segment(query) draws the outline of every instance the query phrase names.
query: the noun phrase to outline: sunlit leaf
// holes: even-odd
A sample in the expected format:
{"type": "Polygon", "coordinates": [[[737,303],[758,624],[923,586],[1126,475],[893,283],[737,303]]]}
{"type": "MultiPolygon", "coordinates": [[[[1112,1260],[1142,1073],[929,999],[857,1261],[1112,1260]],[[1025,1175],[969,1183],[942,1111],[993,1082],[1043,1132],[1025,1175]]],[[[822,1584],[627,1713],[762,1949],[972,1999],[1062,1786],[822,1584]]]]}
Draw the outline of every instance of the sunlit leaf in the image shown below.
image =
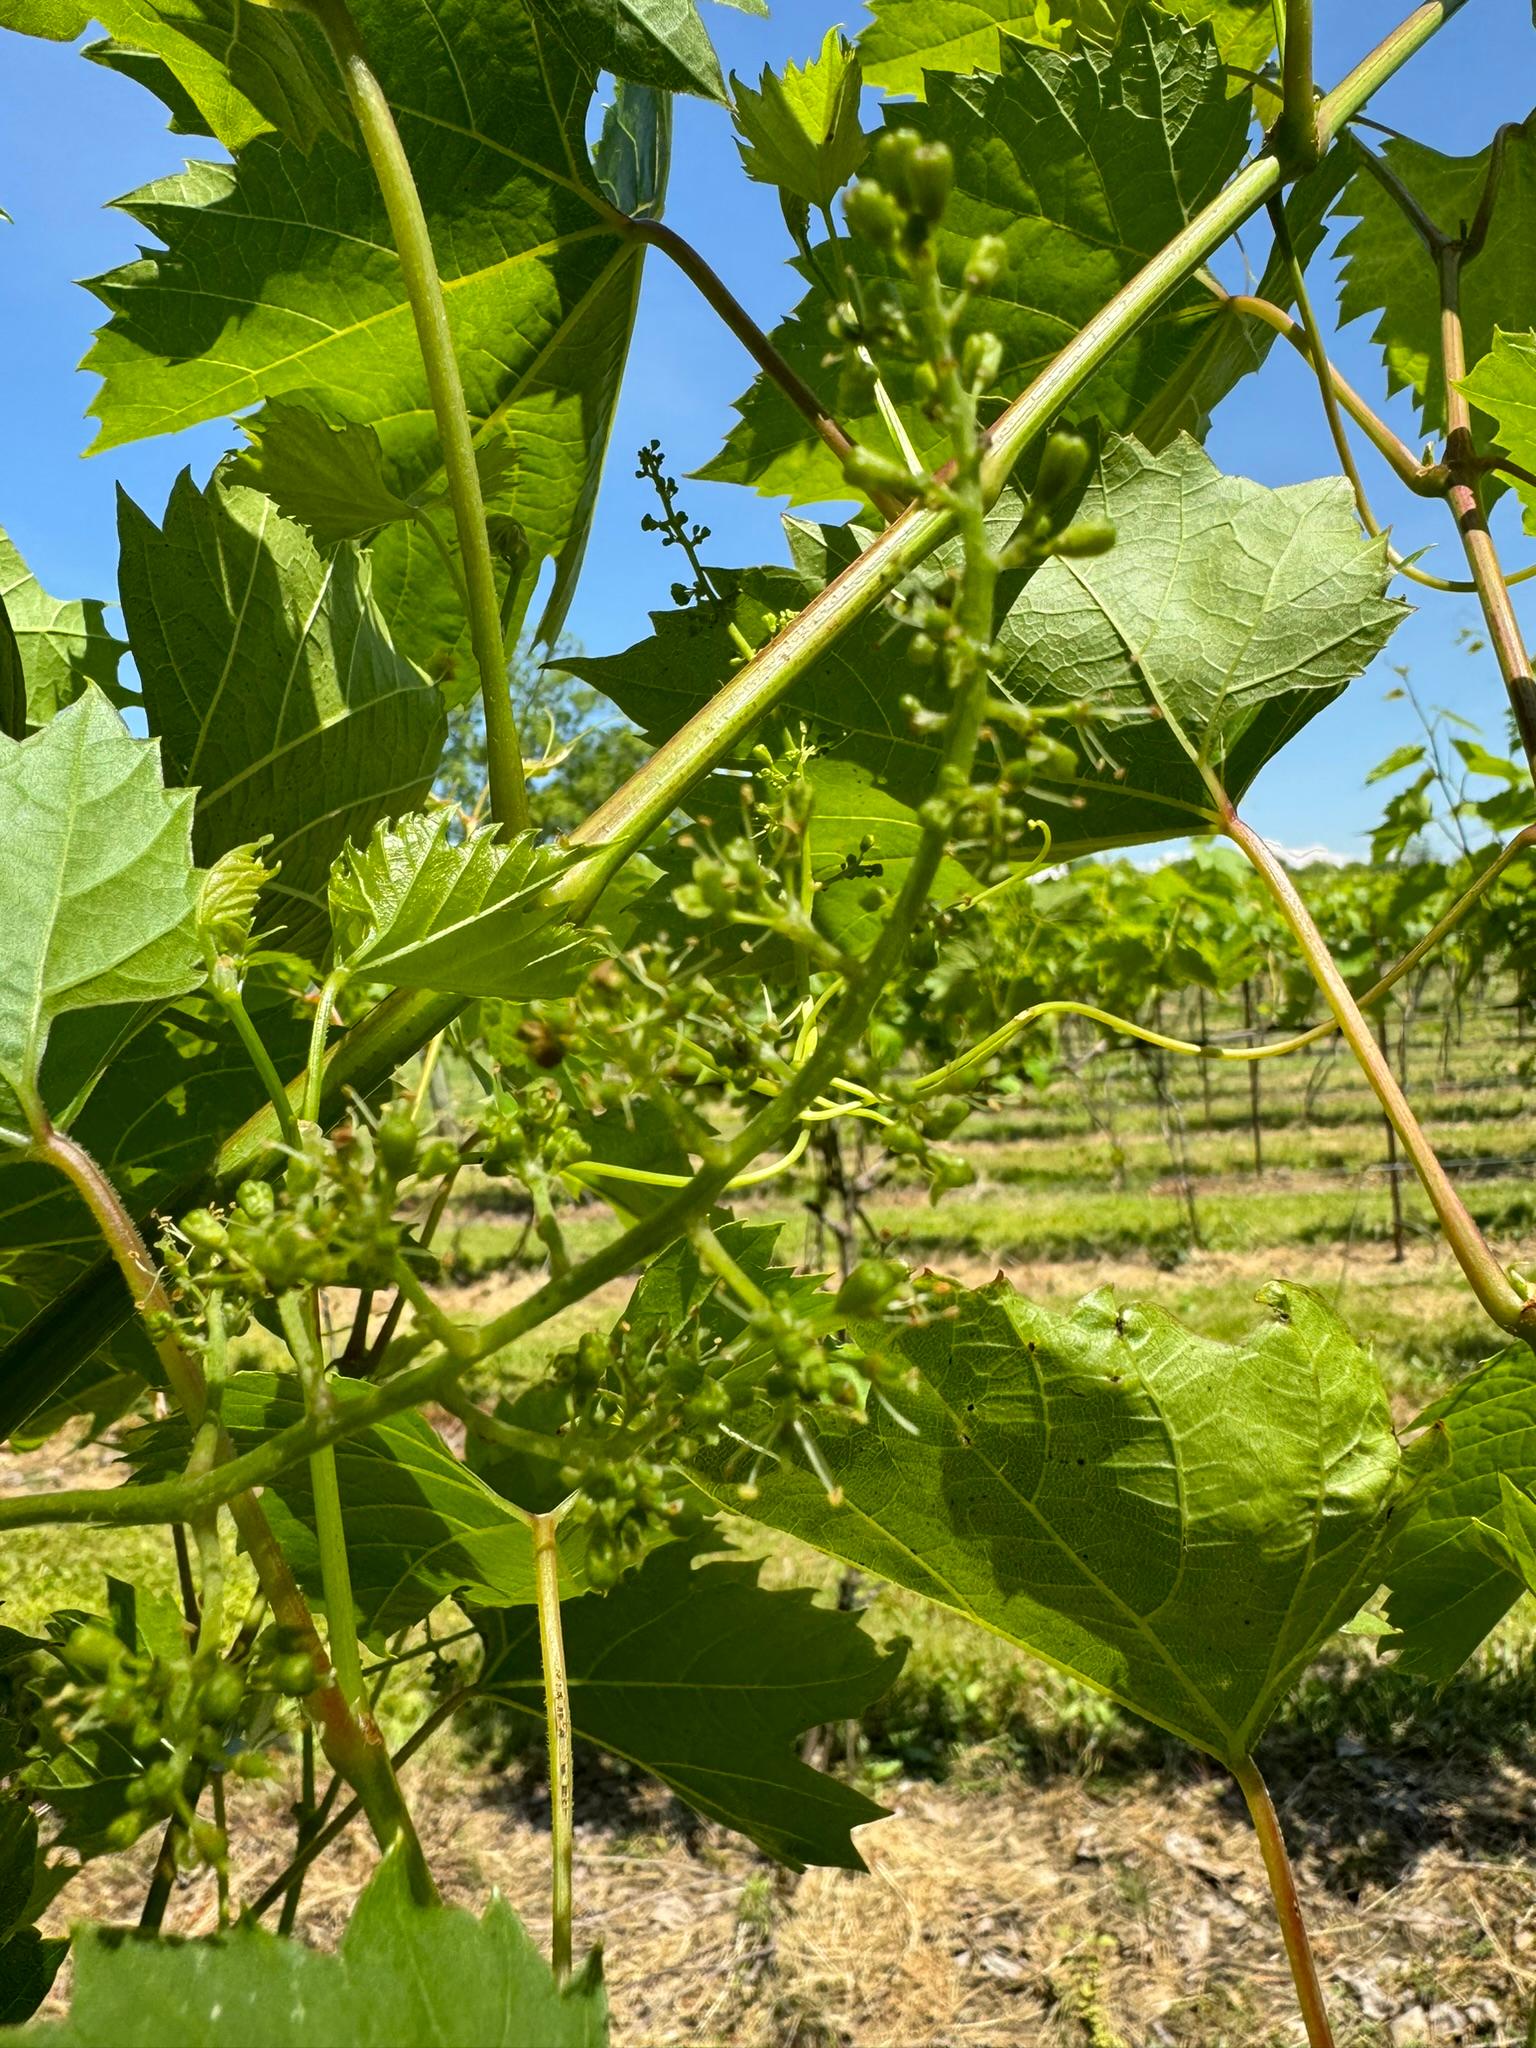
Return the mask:
{"type": "Polygon", "coordinates": [[[1504,1481],[1526,1490],[1536,1487],[1536,1384],[1530,1351],[1521,1345],[1492,1360],[1417,1417],[1415,1426],[1443,1432],[1449,1443],[1449,1465],[1404,1528],[1386,1576],[1390,1591],[1387,1610],[1401,1664],[1416,1675],[1437,1681],[1451,1676],[1503,1617],[1524,1587],[1513,1560],[1485,1543],[1481,1524],[1502,1522],[1504,1481]]]}
{"type": "Polygon", "coordinates": [[[25,688],[27,720],[34,725],[43,724],[93,684],[119,706],[134,701],[118,684],[118,666],[126,645],[107,630],[101,600],[59,600],[44,591],[8,537],[0,529],[0,603],[9,622],[25,688]]]}
{"type": "Polygon", "coordinates": [[[282,868],[263,900],[263,918],[283,927],[284,943],[298,951],[324,942],[329,867],[348,839],[365,837],[377,820],[412,806],[428,791],[446,726],[440,695],[392,645],[370,593],[368,559],[349,544],[322,558],[308,535],[259,494],[215,480],[200,493],[185,473],[174,488],[162,528],[125,497],[120,500],[120,586],[150,727],[162,739],[168,776],[199,788],[194,844],[203,862],[271,833],[266,859],[282,868]]]}
{"type": "Polygon", "coordinates": [[[134,76],[136,59],[161,65],[211,134],[234,151],[267,131],[276,130],[306,148],[322,133],[351,134],[339,73],[318,27],[302,9],[279,9],[262,0],[93,0],[81,9],[63,0],[0,0],[0,25],[57,39],[74,37],[91,19],[103,24],[116,46],[97,58],[134,76]]]}
{"type": "MultiPolygon", "coordinates": [[[[1358,221],[1341,240],[1340,318],[1345,322],[1374,315],[1371,336],[1384,355],[1389,391],[1409,390],[1427,435],[1444,429],[1445,398],[1440,329],[1440,296],[1436,262],[1399,204],[1366,167],[1356,168],[1338,211],[1358,221]]],[[[1459,292],[1466,361],[1475,364],[1493,348],[1496,331],[1536,327],[1536,125],[1529,121],[1506,136],[1496,200],[1483,250],[1462,267],[1459,292]]],[[[1490,149],[1465,157],[1449,156],[1420,143],[1393,136],[1381,144],[1380,157],[1437,226],[1452,236],[1476,215],[1489,173],[1490,149]]]]}
{"type": "Polygon", "coordinates": [[[131,739],[105,699],[91,690],[24,743],[0,738],[0,870],[6,875],[7,915],[0,936],[0,1125],[21,1132],[44,1113],[37,1083],[55,1021],[72,1012],[164,1000],[194,987],[204,971],[193,932],[198,878],[191,859],[192,799],[163,789],[159,746],[131,739]]]}
{"type": "MultiPolygon", "coordinates": [[[[1056,49],[1072,49],[1082,40],[1113,43],[1127,10],[1126,0],[872,0],[872,20],[861,33],[860,49],[870,81],[894,92],[923,94],[925,72],[997,70],[1005,36],[1056,49]]],[[[1189,24],[1209,23],[1224,62],[1245,70],[1258,69],[1275,46],[1275,0],[1171,0],[1170,11],[1189,24]]]]}
{"type": "MultiPolygon", "coordinates": [[[[520,594],[525,604],[551,557],[557,568],[545,623],[556,630],[579,565],[634,313],[642,246],[622,232],[589,164],[584,123],[596,78],[521,0],[487,8],[468,0],[362,0],[355,10],[374,65],[388,91],[428,217],[476,437],[508,435],[522,458],[494,507],[522,523],[531,551],[520,594]]],[[[233,164],[197,163],[121,202],[162,246],[92,285],[112,314],[88,361],[105,382],[95,403],[101,448],[236,413],[273,398],[303,396],[334,418],[377,430],[389,489],[405,500],[441,486],[441,458],[413,319],[374,174],[363,151],[323,135],[306,152],[271,136],[252,141],[233,164]]],[[[376,549],[375,592],[403,647],[425,667],[462,669],[462,618],[447,620],[442,600],[421,614],[409,585],[421,583],[420,536],[403,527],[387,529],[376,549]]]]}
{"type": "MultiPolygon", "coordinates": [[[[892,1393],[915,1434],[877,1407],[868,1424],[822,1425],[819,1449],[845,1500],[834,1506],[817,1478],[800,1468],[760,1478],[752,1515],[966,1616],[1229,1762],[1247,1755],[1289,1684],[1321,1642],[1373,1592],[1414,1479],[1398,1449],[1377,1367],[1316,1295],[1278,1283],[1263,1292],[1268,1320],[1237,1344],[1196,1336],[1155,1306],[1118,1305],[1105,1289],[1065,1316],[1035,1307],[1000,1281],[976,1293],[959,1293],[928,1326],[887,1337],[885,1349],[921,1375],[916,1389],[892,1393]]],[[[731,1492],[715,1459],[700,1482],[723,1502],[731,1492]]]]}
{"type": "MultiPolygon", "coordinates": [[[[1495,327],[1490,352],[1477,362],[1459,387],[1477,409],[1493,418],[1500,448],[1526,471],[1536,473],[1536,332],[1517,334],[1495,327]]],[[[1536,535],[1536,483],[1517,476],[1513,484],[1523,504],[1525,531],[1536,535]]]]}
{"type": "Polygon", "coordinates": [[[868,147],[860,122],[861,71],[858,55],[837,28],[828,29],[817,58],[801,67],[789,62],[780,74],[765,67],[757,91],[733,77],[733,113],[743,165],[749,177],[774,186],[813,207],[826,208],[859,167],[868,147]]]}
{"type": "Polygon", "coordinates": [[[725,99],[724,83],[711,40],[694,0],[530,0],[535,17],[561,38],[589,73],[607,71],[624,80],[664,90],[691,93],[717,100],[725,99]]]}
{"type": "Polygon", "coordinates": [[[419,1905],[413,1899],[403,1850],[388,1852],[358,1899],[335,1956],[243,1923],[225,1935],[175,1942],[84,1927],[76,1934],[74,1991],[68,2019],[34,2026],[27,2037],[62,2048],[163,2048],[168,2039],[188,2048],[307,2048],[342,2042],[350,2048],[391,2048],[408,2040],[414,2048],[532,2048],[602,2048],[607,2038],[607,2004],[596,1959],[562,1990],[511,1908],[496,1895],[480,1920],[461,1908],[419,1905]]]}
{"type": "Polygon", "coordinates": [[[451,818],[414,814],[377,829],[365,848],[344,850],[330,881],[330,902],[338,956],[352,972],[368,980],[462,995],[504,997],[523,1001],[569,993],[601,952],[594,941],[563,923],[554,923],[539,899],[570,859],[528,833],[502,844],[491,827],[455,844],[450,839],[451,818]]]}
{"type": "MultiPolygon", "coordinates": [[[[1062,347],[1212,197],[1241,159],[1248,127],[1242,100],[1228,97],[1215,47],[1160,11],[1134,0],[1114,49],[1088,43],[1071,56],[1011,41],[1004,47],[1001,76],[935,76],[927,103],[890,108],[886,122],[947,143],[954,157],[954,190],[933,244],[944,283],[957,288],[979,235],[998,234],[1008,253],[997,291],[966,308],[960,333],[991,329],[1002,341],[1002,363],[986,400],[991,412],[1019,393],[1062,347]]],[[[775,383],[764,376],[738,404],[740,418],[722,450],[700,474],[806,503],[849,496],[840,465],[775,383]]],[[[1207,324],[1222,317],[1216,297],[1193,280],[1174,292],[1070,403],[1071,415],[1131,427],[1202,345],[1207,324]]],[[[827,291],[803,261],[798,266],[812,288],[791,318],[774,331],[774,344],[813,390],[827,386],[827,291]]],[[[883,377],[923,463],[936,467],[951,451],[915,386],[913,364],[882,359],[883,377]]],[[[851,263],[867,301],[891,292],[896,259],[845,237],[838,252],[822,248],[820,267],[851,263]]],[[[839,418],[855,440],[889,455],[897,452],[869,389],[837,392],[839,418]]]]}
{"type": "Polygon", "coordinates": [[[1087,743],[1079,781],[1046,786],[1053,802],[1044,806],[1060,853],[1177,835],[1213,809],[1206,769],[1236,802],[1267,760],[1371,662],[1408,608],[1384,596],[1388,573],[1384,541],[1363,538],[1343,479],[1273,489],[1219,472],[1195,443],[1184,437],[1154,456],[1132,440],[1110,439],[1079,516],[1113,524],[1117,544],[1099,558],[1049,561],[1026,586],[1002,623],[1000,684],[1022,703],[1036,705],[1085,700],[1103,720],[1087,743]]]}

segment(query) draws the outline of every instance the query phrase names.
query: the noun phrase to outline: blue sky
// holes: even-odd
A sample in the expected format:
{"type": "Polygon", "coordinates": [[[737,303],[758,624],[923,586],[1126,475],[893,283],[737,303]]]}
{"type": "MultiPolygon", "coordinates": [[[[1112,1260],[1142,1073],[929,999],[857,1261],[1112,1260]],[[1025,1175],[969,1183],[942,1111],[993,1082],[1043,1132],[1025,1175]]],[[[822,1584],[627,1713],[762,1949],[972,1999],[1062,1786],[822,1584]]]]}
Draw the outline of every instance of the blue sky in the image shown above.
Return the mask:
{"type": "MultiPolygon", "coordinates": [[[[0,460],[0,518],[45,584],[58,595],[109,595],[114,582],[116,482],[158,516],[175,473],[188,462],[200,476],[234,437],[217,425],[80,461],[92,424],[83,417],[96,380],[74,373],[100,309],[74,282],[133,256],[138,230],[104,202],[178,166],[197,146],[166,133],[157,102],[65,48],[0,34],[0,201],[16,222],[0,230],[0,373],[7,425],[0,460]]],[[[665,604],[673,566],[637,529],[650,500],[633,478],[632,450],[658,435],[677,474],[710,458],[728,429],[752,367],[678,272],[652,256],[602,501],[569,630],[592,652],[609,652],[644,634],[647,608],[665,604]]],[[[1409,732],[1404,707],[1382,702],[1396,663],[1408,664],[1421,696],[1480,721],[1495,741],[1503,734],[1503,693],[1490,654],[1469,655],[1458,639],[1479,625],[1475,599],[1413,591],[1419,610],[1401,627],[1382,663],[1307,729],[1260,781],[1245,807],[1257,827],[1284,844],[1359,848],[1379,798],[1362,787],[1365,770],[1409,732]]],[[[1500,120],[1523,118],[1536,100],[1536,45],[1528,0],[1473,0],[1372,105],[1377,117],[1451,153],[1480,148],[1500,120]]],[[[739,176],[728,116],[718,106],[679,101],[668,220],[702,249],[757,318],[767,326],[799,295],[775,196],[739,176]]],[[[1218,413],[1208,449],[1221,467],[1279,485],[1336,470],[1313,385],[1293,352],[1279,347],[1261,377],[1243,383],[1218,413]]],[[[775,0],[767,21],[724,6],[706,8],[725,65],[753,81],[763,65],[806,60],[834,21],[856,32],[863,11],[818,0],[775,0]]],[[[776,504],[729,486],[688,485],[686,509],[714,529],[708,555],[722,563],[785,558],[776,504]]],[[[1318,0],[1318,78],[1334,80],[1407,11],[1407,0],[1318,0]]],[[[1444,510],[1397,492],[1366,451],[1379,516],[1393,518],[1404,550],[1437,543],[1432,565],[1453,576],[1461,569],[1444,510]]],[[[1330,345],[1345,374],[1413,441],[1408,408],[1384,403],[1381,367],[1361,322],[1330,345]]],[[[1511,566],[1536,554],[1507,509],[1497,521],[1511,566]]],[[[1536,606],[1519,591],[1528,630],[1536,629],[1536,606]]],[[[1316,272],[1319,305],[1326,316],[1332,292],[1316,272]]]]}

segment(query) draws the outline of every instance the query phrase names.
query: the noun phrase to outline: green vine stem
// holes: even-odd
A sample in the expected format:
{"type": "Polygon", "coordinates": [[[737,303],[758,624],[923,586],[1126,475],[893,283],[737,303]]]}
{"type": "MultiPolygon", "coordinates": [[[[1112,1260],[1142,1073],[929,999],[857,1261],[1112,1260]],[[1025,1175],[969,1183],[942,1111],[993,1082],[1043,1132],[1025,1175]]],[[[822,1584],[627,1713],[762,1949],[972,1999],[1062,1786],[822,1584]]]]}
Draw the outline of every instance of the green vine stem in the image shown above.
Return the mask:
{"type": "Polygon", "coordinates": [[[1429,217],[1411,190],[1381,157],[1354,140],[1354,151],[1409,221],[1436,267],[1440,302],[1440,341],[1446,408],[1445,488],[1528,762],[1536,777],[1536,681],[1509,591],[1511,580],[1504,575],[1482,502],[1481,479],[1484,465],[1474,451],[1470,404],[1459,387],[1467,371],[1460,299],[1461,269],[1482,252],[1501,183],[1512,125],[1500,126],[1490,147],[1488,170],[1473,221],[1459,236],[1450,235],[1429,217]]]}
{"type": "Polygon", "coordinates": [[[296,1113],[289,1090],[282,1081],[260,1034],[250,1016],[232,967],[221,961],[209,977],[209,991],[229,1018],[267,1094],[278,1120],[283,1142],[295,1152],[300,1148],[301,1140],[296,1113]]]}
{"type": "Polygon", "coordinates": [[[1515,1286],[1493,1254],[1424,1133],[1370,1027],[1287,871],[1267,843],[1232,811],[1228,813],[1225,830],[1248,858],[1286,921],[1355,1058],[1414,1165],[1434,1209],[1442,1231],[1482,1308],[1499,1327],[1529,1341],[1536,1340],[1536,1303],[1515,1286]]]}
{"type": "Polygon", "coordinates": [[[562,1626],[557,1537],[561,1517],[558,1511],[531,1515],[529,1524],[533,1543],[538,1622],[544,1678],[551,1815],[551,1962],[557,1982],[567,1982],[572,1966],[574,1784],[571,1713],[562,1626]]]}
{"type": "MultiPolygon", "coordinates": [[[[340,1694],[354,1715],[366,1716],[366,1698],[334,1446],[326,1445],[312,1452],[309,1463],[319,1557],[326,1612],[329,1652],[340,1694]]],[[[299,1370],[309,1414],[320,1417],[332,1406],[324,1381],[324,1368],[315,1321],[315,1304],[297,1294],[284,1294],[277,1305],[285,1338],[299,1370]]]]}
{"type": "Polygon", "coordinates": [[[1249,1758],[1231,1766],[1245,1799],[1258,1840],[1306,2029],[1309,2048],[1334,2048],[1334,2038],[1285,1840],[1270,1793],[1257,1765],[1249,1758]]]}
{"type": "MultiPolygon", "coordinates": [[[[887,594],[955,529],[953,513],[911,507],[572,835],[590,854],[552,885],[550,903],[577,921],[592,910],[611,878],[681,797],[762,718],[851,623],[887,594]]],[[[1282,186],[1283,172],[1274,156],[1263,156],[1249,166],[1087,324],[1066,351],[1011,404],[990,431],[984,485],[997,490],[1016,461],[1100,366],[1222,242],[1282,186]]],[[[0,1434],[14,1428],[57,1387],[78,1358],[98,1348],[122,1318],[121,1302],[102,1283],[100,1266],[83,1274],[0,1351],[0,1434]]],[[[349,1087],[366,1096],[461,1012],[461,998],[399,991],[346,1031],[326,1061],[322,1117],[341,1104],[349,1087]]],[[[1466,0],[1425,0],[1319,104],[1319,136],[1329,142],[1381,87],[1466,4],[1466,0]]],[[[191,1206],[244,1178],[271,1171],[280,1132],[270,1107],[249,1118],[222,1146],[210,1174],[164,1198],[172,1208],[191,1206]]]]}
{"type": "Polygon", "coordinates": [[[1326,144],[1320,135],[1313,72],[1313,0],[1285,0],[1282,63],[1282,111],[1271,140],[1279,159],[1294,173],[1304,173],[1314,168],[1326,144]]]}
{"type": "MultiPolygon", "coordinates": [[[[313,1862],[363,1811],[361,1800],[353,1798],[297,1847],[293,1859],[246,1910],[253,1919],[259,1919],[283,1898],[284,1902],[313,1862]]],[[[397,1775],[432,1737],[474,1694],[473,1686],[456,1689],[439,1702],[389,1759],[397,1775]]]]}
{"type": "Polygon", "coordinates": [[[332,47],[388,214],[420,347],[442,451],[445,480],[462,557],[471,641],[481,686],[491,815],[508,833],[527,829],[531,822],[519,740],[510,697],[500,601],[463,386],[425,212],[389,102],[373,70],[345,0],[301,0],[323,29],[332,47]]]}

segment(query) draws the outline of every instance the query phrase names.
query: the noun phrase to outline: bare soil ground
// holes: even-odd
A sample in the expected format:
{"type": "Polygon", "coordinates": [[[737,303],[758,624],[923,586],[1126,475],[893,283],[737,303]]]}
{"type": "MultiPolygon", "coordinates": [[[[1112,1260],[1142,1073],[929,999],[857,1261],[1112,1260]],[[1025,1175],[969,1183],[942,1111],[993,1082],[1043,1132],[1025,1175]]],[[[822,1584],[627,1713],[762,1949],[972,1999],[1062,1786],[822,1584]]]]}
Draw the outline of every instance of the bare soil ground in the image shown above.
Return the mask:
{"type": "MultiPolygon", "coordinates": [[[[860,1832],[868,1873],[781,1871],[655,1791],[586,1758],[578,1810],[577,1945],[604,1939],[617,2048],[1015,2048],[1275,2048],[1302,2040],[1256,1851],[1234,1788],[1212,1769],[1150,1770],[1113,1785],[1089,1778],[1034,1785],[983,1778],[963,1788],[902,1781],[882,1791],[894,1817],[860,1832]]],[[[1469,1770],[1405,1767],[1399,1758],[1349,1753],[1321,1757],[1282,1799],[1342,2048],[1404,2048],[1420,2043],[1526,2044],[1536,1981],[1536,1870],[1520,1850],[1531,1834],[1536,1773],[1504,1764],[1469,1770]]],[[[455,1738],[445,1735],[417,1769],[416,1790],[428,1851],[450,1898],[478,1909],[497,1886],[542,1940],[547,1931],[545,1801],[540,1771],[464,1770],[455,1738]]],[[[336,1940],[373,1860],[365,1835],[346,1835],[310,1878],[299,1932],[322,1945],[336,1940]]],[[[246,1808],[234,1845],[249,1897],[281,1867],[291,1839],[283,1792],[271,1786],[246,1808]]],[[[51,1917],[130,1916],[139,1895],[92,1867],[51,1917]]],[[[177,1896],[170,1923],[187,1933],[211,1929],[215,1904],[206,1878],[177,1896]]]]}

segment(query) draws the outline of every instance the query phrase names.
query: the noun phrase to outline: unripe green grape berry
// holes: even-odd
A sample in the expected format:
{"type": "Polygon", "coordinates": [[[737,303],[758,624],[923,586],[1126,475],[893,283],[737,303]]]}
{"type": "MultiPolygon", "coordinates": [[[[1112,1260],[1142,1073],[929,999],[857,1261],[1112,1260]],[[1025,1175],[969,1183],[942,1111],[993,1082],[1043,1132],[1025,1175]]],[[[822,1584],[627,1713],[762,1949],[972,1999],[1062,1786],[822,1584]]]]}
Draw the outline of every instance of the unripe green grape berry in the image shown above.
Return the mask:
{"type": "Polygon", "coordinates": [[[953,186],[954,172],[953,156],[948,145],[940,140],[922,143],[910,152],[907,164],[907,182],[912,210],[929,224],[936,224],[942,217],[953,186]]]}
{"type": "Polygon", "coordinates": [[[315,1689],[318,1673],[312,1656],[305,1652],[295,1652],[277,1660],[272,1667],[271,1680],[276,1690],[292,1697],[302,1697],[315,1689]]]}
{"type": "Polygon", "coordinates": [[[217,1866],[225,1861],[229,1849],[225,1832],[209,1821],[197,1816],[193,1821],[190,1832],[191,1841],[201,1859],[207,1864],[217,1866]]]}
{"type": "Polygon", "coordinates": [[[920,1133],[909,1123],[899,1121],[889,1126],[883,1133],[883,1143],[886,1150],[896,1157],[918,1156],[925,1148],[925,1142],[920,1133]]]}
{"type": "Polygon", "coordinates": [[[991,291],[998,281],[1007,263],[1007,246],[1001,237],[989,234],[980,237],[970,252],[963,278],[965,289],[973,294],[984,294],[991,291]]]}
{"type": "Polygon", "coordinates": [[[843,197],[844,217],[851,231],[879,247],[887,247],[894,240],[902,225],[901,207],[876,179],[860,179],[846,190],[843,197]]]}
{"type": "Polygon", "coordinates": [[[127,1653],[124,1645],[118,1637],[99,1624],[85,1623],[76,1627],[65,1642],[64,1653],[69,1662],[97,1676],[105,1676],[121,1665],[127,1653]]]}
{"type": "Polygon", "coordinates": [[[913,153],[922,146],[922,137],[909,126],[885,131],[876,141],[872,153],[872,169],[876,179],[903,209],[909,209],[912,204],[909,170],[913,153]]]}
{"type": "Polygon", "coordinates": [[[181,1789],[185,1775],[184,1765],[178,1757],[163,1758],[149,1766],[142,1778],[151,1802],[163,1806],[174,1800],[181,1789]]]}
{"type": "Polygon", "coordinates": [[[275,1212],[276,1200],[275,1192],[269,1184],[263,1181],[252,1179],[241,1183],[236,1192],[236,1203],[244,1215],[252,1222],[263,1223],[271,1219],[275,1212]]]}
{"type": "Polygon", "coordinates": [[[843,1282],[836,1297],[839,1313],[851,1317],[872,1315],[879,1311],[903,1285],[906,1279],[905,1269],[894,1260],[870,1258],[859,1262],[843,1282]]]}
{"type": "Polygon", "coordinates": [[[230,1720],[239,1710],[245,1695],[245,1688],[241,1675],[226,1665],[216,1669],[204,1683],[199,1701],[204,1720],[221,1723],[230,1720]]]}
{"type": "Polygon", "coordinates": [[[986,392],[997,380],[1002,369],[1003,349],[1000,339],[992,332],[969,334],[963,344],[960,363],[960,374],[967,388],[975,393],[986,392]]]}
{"type": "Polygon", "coordinates": [[[420,1143],[420,1135],[413,1117],[407,1109],[391,1109],[383,1115],[374,1134],[375,1151],[386,1171],[395,1179],[403,1179],[415,1169],[420,1143]]]}
{"type": "Polygon", "coordinates": [[[1090,446],[1080,434],[1057,430],[1050,435],[1042,452],[1033,492],[1035,498],[1048,503],[1058,501],[1071,493],[1084,478],[1092,458],[1090,446]]]}
{"type": "Polygon", "coordinates": [[[105,1831],[105,1838],[109,1847],[116,1850],[125,1850],[133,1846],[143,1829],[144,1821],[139,1812],[129,1811],[116,1815],[105,1831]]]}
{"type": "Polygon", "coordinates": [[[253,1781],[269,1777],[272,1773],[272,1768],[266,1757],[258,1751],[247,1749],[239,1752],[231,1759],[230,1770],[242,1780],[253,1781]]]}
{"type": "Polygon", "coordinates": [[[1050,546],[1050,552],[1064,557],[1081,558],[1101,555],[1109,551],[1115,543],[1116,531],[1110,522],[1089,520],[1075,523],[1056,535],[1050,546]]]}
{"type": "Polygon", "coordinates": [[[449,1171],[459,1162],[459,1151],[451,1139],[439,1138],[429,1142],[421,1151],[416,1162],[416,1169],[419,1179],[434,1179],[449,1171]]]}
{"type": "Polygon", "coordinates": [[[930,634],[923,632],[917,632],[911,635],[907,643],[908,658],[917,666],[930,666],[936,659],[940,650],[938,641],[930,634]]]}
{"type": "Polygon", "coordinates": [[[196,1208],[186,1213],[180,1220],[181,1231],[196,1248],[212,1252],[223,1250],[228,1242],[227,1230],[222,1220],[207,1208],[196,1208]]]}

